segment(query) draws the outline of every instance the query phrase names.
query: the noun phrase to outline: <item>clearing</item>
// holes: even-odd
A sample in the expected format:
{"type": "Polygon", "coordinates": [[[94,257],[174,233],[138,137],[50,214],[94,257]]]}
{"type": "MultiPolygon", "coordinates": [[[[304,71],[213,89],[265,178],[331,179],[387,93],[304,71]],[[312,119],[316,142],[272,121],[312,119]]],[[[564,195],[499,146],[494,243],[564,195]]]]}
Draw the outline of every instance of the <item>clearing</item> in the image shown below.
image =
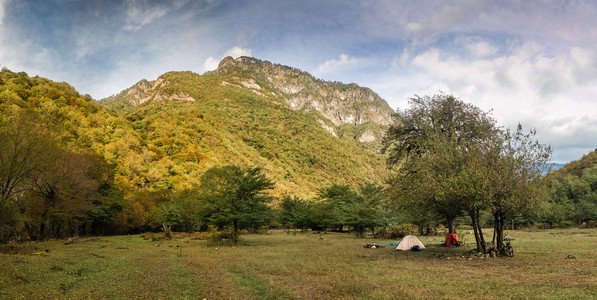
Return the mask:
{"type": "Polygon", "coordinates": [[[174,241],[157,241],[145,240],[139,235],[102,237],[83,242],[64,245],[64,240],[0,247],[0,298],[205,298],[209,299],[236,298],[284,299],[293,298],[469,298],[482,299],[507,298],[534,298],[589,299],[597,296],[597,229],[556,229],[528,231],[509,231],[516,255],[512,258],[486,258],[471,254],[475,238],[463,230],[461,235],[471,246],[449,248],[438,246],[444,237],[419,237],[429,249],[419,252],[397,252],[392,245],[376,249],[362,248],[365,243],[387,244],[394,241],[374,239],[360,239],[348,234],[328,233],[322,241],[317,234],[287,233],[276,231],[260,235],[243,235],[238,246],[218,245],[197,239],[195,234],[176,234],[174,241]]]}

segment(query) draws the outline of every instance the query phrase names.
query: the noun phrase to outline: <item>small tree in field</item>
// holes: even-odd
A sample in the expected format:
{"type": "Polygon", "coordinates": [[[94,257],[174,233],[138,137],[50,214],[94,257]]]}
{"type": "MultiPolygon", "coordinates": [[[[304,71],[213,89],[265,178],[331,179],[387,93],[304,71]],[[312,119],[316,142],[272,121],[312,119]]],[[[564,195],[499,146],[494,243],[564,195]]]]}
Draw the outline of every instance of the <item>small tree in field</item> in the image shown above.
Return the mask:
{"type": "Polygon", "coordinates": [[[268,223],[273,216],[271,208],[267,205],[273,198],[264,191],[273,188],[273,182],[267,178],[260,167],[250,167],[242,168],[232,165],[220,167],[215,167],[206,171],[201,178],[201,198],[204,205],[203,213],[208,222],[221,228],[231,227],[233,240],[236,245],[241,230],[251,228],[258,228],[268,223]]]}

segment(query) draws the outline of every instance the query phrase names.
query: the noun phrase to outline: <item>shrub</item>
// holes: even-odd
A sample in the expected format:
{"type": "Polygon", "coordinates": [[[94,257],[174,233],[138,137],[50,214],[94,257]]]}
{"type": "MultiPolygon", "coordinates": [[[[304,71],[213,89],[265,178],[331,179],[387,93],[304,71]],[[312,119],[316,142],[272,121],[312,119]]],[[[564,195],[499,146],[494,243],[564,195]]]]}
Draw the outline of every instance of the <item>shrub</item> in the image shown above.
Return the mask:
{"type": "Polygon", "coordinates": [[[583,222],[581,225],[582,228],[597,228],[597,221],[593,221],[595,222],[583,222]]]}
{"type": "Polygon", "coordinates": [[[400,224],[392,225],[388,227],[381,229],[378,232],[380,238],[387,239],[392,239],[401,238],[407,235],[414,235],[417,231],[417,226],[412,224],[407,223],[405,224],[400,224]]]}
{"type": "Polygon", "coordinates": [[[145,233],[143,233],[140,235],[144,240],[159,241],[163,240],[163,234],[159,233],[155,233],[147,232],[145,233]]]}
{"type": "Polygon", "coordinates": [[[461,231],[469,230],[473,230],[473,227],[469,225],[459,225],[458,224],[457,229],[461,231]]]}
{"type": "Polygon", "coordinates": [[[227,227],[222,230],[221,230],[216,226],[211,224],[208,228],[206,235],[207,240],[213,242],[221,243],[222,242],[234,241],[237,236],[235,236],[235,232],[232,228],[228,227],[227,227]]]}
{"type": "Polygon", "coordinates": [[[435,232],[434,232],[436,236],[446,236],[449,231],[448,230],[444,225],[441,224],[437,226],[435,232]]]}

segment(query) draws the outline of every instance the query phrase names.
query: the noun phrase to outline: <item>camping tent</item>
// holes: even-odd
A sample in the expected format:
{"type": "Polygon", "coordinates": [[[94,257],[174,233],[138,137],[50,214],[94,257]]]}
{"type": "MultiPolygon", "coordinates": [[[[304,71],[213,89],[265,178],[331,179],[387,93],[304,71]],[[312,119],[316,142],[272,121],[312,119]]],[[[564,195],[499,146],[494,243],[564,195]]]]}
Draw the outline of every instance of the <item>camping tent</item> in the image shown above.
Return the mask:
{"type": "Polygon", "coordinates": [[[396,250],[401,250],[405,251],[407,250],[411,250],[412,246],[417,245],[419,246],[419,249],[425,249],[425,247],[421,241],[416,237],[411,235],[407,235],[409,236],[405,236],[398,246],[397,245],[396,250]]]}

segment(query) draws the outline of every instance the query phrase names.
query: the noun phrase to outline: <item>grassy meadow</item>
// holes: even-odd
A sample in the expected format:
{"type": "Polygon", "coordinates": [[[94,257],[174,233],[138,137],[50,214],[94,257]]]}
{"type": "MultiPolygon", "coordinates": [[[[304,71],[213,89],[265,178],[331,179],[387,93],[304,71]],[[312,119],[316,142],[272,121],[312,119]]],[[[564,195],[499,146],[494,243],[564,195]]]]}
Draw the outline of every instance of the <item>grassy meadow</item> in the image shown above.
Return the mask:
{"type": "Polygon", "coordinates": [[[198,239],[196,234],[177,234],[173,241],[153,241],[138,235],[102,237],[84,242],[65,245],[63,240],[0,247],[0,299],[22,298],[31,299],[56,298],[138,298],[203,299],[240,298],[245,299],[340,298],[430,298],[472,298],[476,299],[519,298],[591,299],[597,297],[597,229],[555,229],[528,231],[509,231],[515,253],[514,258],[485,258],[472,254],[474,237],[465,231],[460,234],[471,246],[448,248],[439,246],[443,237],[421,237],[428,249],[420,252],[397,252],[392,245],[376,249],[362,248],[365,243],[376,243],[386,245],[393,241],[356,238],[350,234],[327,233],[322,241],[318,234],[290,233],[275,231],[259,235],[243,235],[238,246],[215,244],[198,239]],[[571,253],[575,258],[567,258],[571,253]]]}

